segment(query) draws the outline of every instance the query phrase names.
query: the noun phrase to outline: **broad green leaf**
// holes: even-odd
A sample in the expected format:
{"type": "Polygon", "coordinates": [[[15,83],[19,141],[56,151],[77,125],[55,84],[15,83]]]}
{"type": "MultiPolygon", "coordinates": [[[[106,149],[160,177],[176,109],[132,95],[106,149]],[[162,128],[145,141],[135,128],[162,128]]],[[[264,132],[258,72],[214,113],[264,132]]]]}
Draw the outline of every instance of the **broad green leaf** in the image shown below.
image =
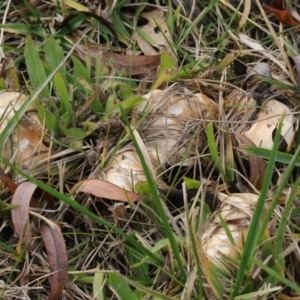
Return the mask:
{"type": "Polygon", "coordinates": [[[158,78],[154,84],[152,88],[152,90],[156,89],[162,85],[174,79],[178,76],[179,73],[177,69],[176,64],[170,54],[164,50],[163,50],[161,54],[160,70],[158,78]]]}
{"type": "Polygon", "coordinates": [[[0,247],[3,252],[3,250],[11,254],[12,255],[16,255],[18,254],[15,248],[10,247],[10,246],[5,243],[1,241],[0,242],[0,247]]]}
{"type": "Polygon", "coordinates": [[[112,114],[114,110],[116,102],[116,96],[113,94],[109,96],[106,103],[105,110],[105,116],[108,116],[108,118],[110,118],[109,116],[112,114]]]}
{"type": "Polygon", "coordinates": [[[173,59],[172,57],[167,51],[163,50],[162,49],[161,56],[161,70],[167,70],[171,69],[176,70],[177,68],[176,63],[173,59]]]}
{"type": "Polygon", "coordinates": [[[66,135],[67,136],[71,138],[76,141],[79,141],[83,139],[87,136],[87,132],[84,129],[80,128],[69,128],[71,129],[67,129],[64,131],[66,135]]]}
{"type": "Polygon", "coordinates": [[[150,195],[151,193],[151,191],[148,183],[146,182],[138,182],[135,186],[135,190],[141,195],[150,195]]]}
{"type": "MultiPolygon", "coordinates": [[[[25,61],[31,84],[34,88],[36,88],[42,84],[46,79],[47,78],[45,70],[42,61],[39,56],[39,51],[37,46],[35,46],[31,37],[32,36],[28,36],[26,40],[25,49],[25,61]]],[[[43,91],[39,94],[44,97],[49,97],[49,93],[50,94],[48,85],[42,90],[43,91]]]]}
{"type": "MultiPolygon", "coordinates": [[[[44,49],[47,60],[49,63],[53,68],[55,67],[63,60],[64,56],[63,50],[58,40],[56,40],[52,37],[48,37],[47,39],[46,37],[44,49]]],[[[66,65],[64,64],[60,69],[59,71],[64,79],[66,79],[66,65]]]]}
{"type": "Polygon", "coordinates": [[[115,28],[119,38],[121,42],[124,42],[124,44],[128,44],[131,39],[131,36],[124,24],[125,24],[121,18],[120,19],[120,14],[115,10],[114,10],[111,15],[113,23],[113,27],[115,28]]]}
{"type": "Polygon", "coordinates": [[[51,131],[54,135],[55,136],[59,136],[61,132],[60,130],[58,118],[47,109],[41,106],[42,105],[37,105],[38,115],[40,119],[45,125],[45,127],[51,131]]]}
{"type": "Polygon", "coordinates": [[[173,6],[171,1],[169,1],[168,4],[168,9],[166,18],[166,22],[171,35],[173,35],[173,34],[175,30],[175,24],[176,22],[174,18],[174,13],[173,9],[172,5],[173,6]]]}
{"type": "Polygon", "coordinates": [[[104,115],[104,108],[102,104],[101,103],[98,98],[96,98],[90,103],[90,107],[91,109],[94,113],[99,119],[102,119],[104,115]]]}
{"type": "Polygon", "coordinates": [[[3,78],[0,78],[0,90],[6,90],[7,88],[5,82],[3,78]]]}
{"type": "Polygon", "coordinates": [[[90,69],[82,64],[77,58],[73,56],[72,59],[74,67],[74,73],[73,77],[74,79],[74,83],[73,81],[74,86],[78,87],[82,90],[83,89],[84,91],[82,84],[80,84],[80,79],[82,79],[88,83],[89,84],[91,84],[91,74],[90,69]]]}
{"type": "MultiPolygon", "coordinates": [[[[28,98],[25,102],[16,113],[15,117],[10,120],[5,128],[0,135],[0,149],[4,144],[7,138],[13,131],[20,118],[24,115],[28,108],[40,94],[50,82],[53,78],[53,77],[60,67],[65,63],[72,53],[77,45],[76,43],[75,45],[71,50],[65,57],[58,67],[54,69],[44,81],[33,91],[32,95],[28,97],[28,98]]],[[[8,163],[9,165],[9,163],[6,159],[4,163],[8,163]]],[[[10,164],[11,167],[15,167],[14,166],[10,164]]],[[[0,156],[0,159],[4,159],[0,156]]],[[[20,169],[18,172],[21,173],[20,169]]],[[[29,178],[32,180],[32,177],[29,178]]]]}
{"type": "Polygon", "coordinates": [[[54,85],[55,91],[59,99],[60,103],[60,115],[64,115],[64,113],[67,117],[65,119],[65,127],[67,127],[72,124],[73,118],[73,114],[71,102],[71,97],[68,91],[65,81],[62,76],[61,73],[56,73],[54,77],[54,85]]]}
{"type": "Polygon", "coordinates": [[[183,179],[186,185],[187,189],[199,189],[201,185],[200,181],[199,180],[191,179],[187,177],[184,176],[183,179]]]}
{"type": "Polygon", "coordinates": [[[132,96],[123,101],[119,103],[119,106],[122,106],[122,108],[124,111],[129,110],[137,106],[141,103],[145,101],[145,99],[143,97],[139,96],[132,96]]]}
{"type": "Polygon", "coordinates": [[[46,32],[44,28],[39,25],[31,25],[33,26],[26,25],[22,23],[7,23],[5,24],[0,24],[0,28],[5,28],[6,30],[6,32],[10,32],[15,34],[26,35],[35,35],[43,37],[46,35],[46,32]]]}
{"type": "MultiPolygon", "coordinates": [[[[103,292],[104,288],[105,280],[105,275],[103,272],[96,272],[93,279],[93,296],[95,297],[94,299],[100,300],[104,300],[105,298],[105,296],[103,292]]],[[[97,268],[100,271],[100,269],[98,265],[97,268]]]]}
{"type": "Polygon", "coordinates": [[[58,34],[61,36],[66,35],[70,33],[79,27],[82,23],[84,21],[88,18],[87,17],[85,14],[79,14],[73,18],[63,27],[58,31],[58,34]]]}
{"type": "Polygon", "coordinates": [[[77,1],[69,0],[64,0],[65,5],[69,6],[69,7],[73,8],[78,11],[89,11],[89,9],[85,6],[81,4],[76,2],[77,1]]]}
{"type": "Polygon", "coordinates": [[[115,13],[115,10],[122,8],[124,5],[131,3],[131,1],[129,0],[118,0],[116,4],[116,6],[114,11],[115,13]]]}
{"type": "Polygon", "coordinates": [[[300,207],[296,207],[295,209],[291,210],[291,213],[290,218],[293,220],[299,220],[300,218],[300,207]]]}
{"type": "Polygon", "coordinates": [[[124,86],[120,88],[119,94],[121,94],[121,99],[125,99],[122,101],[126,101],[126,99],[131,98],[135,95],[130,87],[130,85],[128,85],[124,84],[124,86]]]}
{"type": "Polygon", "coordinates": [[[139,281],[141,280],[145,282],[148,282],[150,279],[148,275],[149,273],[149,267],[147,263],[139,263],[141,262],[141,258],[140,257],[136,255],[135,251],[132,251],[131,248],[127,247],[126,248],[127,257],[128,259],[130,264],[130,268],[134,269],[134,271],[137,275],[139,281]]]}
{"type": "Polygon", "coordinates": [[[128,284],[122,277],[122,276],[117,273],[111,273],[110,272],[108,281],[110,289],[112,290],[119,300],[139,300],[135,294],[133,293],[128,284]]]}

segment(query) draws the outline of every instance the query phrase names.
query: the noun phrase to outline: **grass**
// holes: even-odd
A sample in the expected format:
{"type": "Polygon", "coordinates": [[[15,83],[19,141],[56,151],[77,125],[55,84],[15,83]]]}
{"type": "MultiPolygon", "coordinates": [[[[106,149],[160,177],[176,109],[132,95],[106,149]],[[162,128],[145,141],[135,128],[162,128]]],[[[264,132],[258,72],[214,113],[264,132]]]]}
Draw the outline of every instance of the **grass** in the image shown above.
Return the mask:
{"type": "MultiPolygon", "coordinates": [[[[2,61],[0,75],[0,129],[0,166],[9,177],[0,177],[0,262],[0,299],[58,299],[61,295],[68,299],[291,299],[300,294],[298,265],[299,259],[299,170],[298,95],[293,93],[299,88],[297,33],[300,27],[280,23],[270,11],[258,4],[256,9],[223,0],[200,1],[194,8],[175,1],[108,1],[104,4],[80,1],[26,2],[0,2],[0,41],[2,61]],[[270,146],[267,150],[253,145],[247,135],[262,105],[274,98],[287,105],[292,110],[294,135],[288,143],[289,154],[282,149],[282,131],[288,120],[279,115],[274,130],[262,129],[270,146]],[[107,180],[121,187],[107,192],[107,197],[97,196],[97,188],[89,193],[74,191],[83,181],[88,185],[89,179],[107,180]],[[16,200],[15,183],[21,186],[23,181],[30,181],[38,187],[33,195],[23,194],[16,200]],[[18,223],[12,219],[11,212],[24,206],[27,200],[32,197],[30,213],[18,223]],[[2,93],[15,91],[29,96],[25,101],[18,99],[3,107],[2,93]],[[124,188],[138,194],[138,201],[118,201],[118,192],[124,197],[124,188]],[[35,243],[34,249],[23,238],[28,224],[35,243]],[[270,64],[272,78],[259,65],[260,61],[270,64]],[[58,229],[65,240],[62,245],[52,227],[58,229]],[[209,205],[214,199],[221,202],[213,212],[209,205]],[[247,76],[254,67],[257,76],[247,76]],[[6,115],[9,111],[15,112],[10,120],[6,115]],[[262,184],[259,191],[256,184],[259,179],[262,184]],[[144,43],[138,38],[138,34],[144,38],[144,43]],[[13,107],[19,101],[19,110],[13,107]]],[[[283,7],[300,11],[298,2],[286,0],[283,7]]],[[[270,128],[274,119],[267,117],[268,123],[270,128]]]]}

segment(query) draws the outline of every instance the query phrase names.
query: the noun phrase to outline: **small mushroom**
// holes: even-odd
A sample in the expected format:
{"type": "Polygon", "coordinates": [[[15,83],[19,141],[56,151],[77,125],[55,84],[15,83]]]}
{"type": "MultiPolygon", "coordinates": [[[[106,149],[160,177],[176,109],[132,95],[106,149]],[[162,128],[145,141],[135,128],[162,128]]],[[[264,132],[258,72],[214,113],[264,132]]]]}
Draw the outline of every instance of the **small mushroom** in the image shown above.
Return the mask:
{"type": "MultiPolygon", "coordinates": [[[[49,148],[43,144],[43,126],[39,120],[32,104],[28,109],[28,110],[25,116],[21,118],[17,125],[12,132],[12,140],[8,137],[1,151],[1,156],[14,162],[19,168],[28,170],[36,166],[37,163],[49,156],[49,148]]],[[[10,92],[2,91],[0,94],[0,135],[6,127],[8,123],[15,115],[15,114],[25,102],[29,98],[25,95],[17,92],[10,92]]]]}
{"type": "Polygon", "coordinates": [[[144,95],[145,101],[140,104],[134,111],[134,119],[145,118],[139,125],[137,129],[144,141],[151,158],[154,164],[159,165],[167,164],[172,165],[181,163],[186,166],[192,165],[193,161],[188,159],[201,151],[205,145],[205,135],[200,134],[204,132],[204,128],[206,121],[213,120],[218,114],[218,105],[212,100],[203,94],[199,93],[194,94],[191,92],[174,87],[163,90],[154,90],[144,95]],[[195,130],[199,130],[198,138],[195,138],[195,130]]]}
{"type": "Polygon", "coordinates": [[[283,122],[281,132],[282,137],[280,143],[279,149],[282,151],[289,150],[291,146],[294,139],[295,133],[294,122],[295,124],[295,119],[290,108],[288,106],[277,100],[269,100],[263,105],[257,114],[255,119],[255,123],[252,124],[249,129],[244,131],[244,135],[250,139],[258,147],[269,149],[272,149],[277,127],[281,119],[283,122]]]}

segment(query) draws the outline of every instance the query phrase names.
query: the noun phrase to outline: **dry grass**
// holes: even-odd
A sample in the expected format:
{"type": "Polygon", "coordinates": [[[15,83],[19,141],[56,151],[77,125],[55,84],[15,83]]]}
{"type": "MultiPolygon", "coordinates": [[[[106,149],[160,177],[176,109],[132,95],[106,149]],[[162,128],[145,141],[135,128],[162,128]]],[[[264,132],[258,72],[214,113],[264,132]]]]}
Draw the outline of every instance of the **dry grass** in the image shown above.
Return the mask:
{"type": "MultiPolygon", "coordinates": [[[[43,125],[43,142],[49,149],[49,157],[25,169],[22,165],[16,165],[17,150],[13,147],[11,155],[1,155],[1,166],[17,184],[29,180],[56,197],[54,207],[48,208],[41,191],[35,192],[34,197],[42,203],[39,208],[34,208],[30,220],[37,232],[45,220],[53,220],[61,229],[66,246],[68,259],[68,279],[61,299],[218,299],[218,287],[222,288],[222,299],[283,299],[299,295],[299,249],[298,194],[299,162],[286,155],[288,163],[276,162],[272,170],[261,167],[266,173],[265,186],[258,187],[250,174],[253,163],[239,145],[246,143],[237,134],[243,135],[255,122],[258,107],[273,97],[288,105],[294,116],[294,130],[298,131],[298,116],[299,96],[294,94],[299,79],[290,58],[298,55],[299,27],[290,27],[278,22],[274,15],[258,4],[255,11],[246,6],[239,9],[235,1],[217,1],[204,1],[195,7],[169,1],[150,1],[145,7],[138,1],[90,1],[30,2],[34,8],[26,2],[2,1],[0,7],[2,23],[0,38],[2,65],[0,83],[3,89],[16,90],[29,95],[49,79],[48,92],[41,88],[35,104],[43,125]],[[240,283],[237,275],[243,255],[241,251],[233,257],[223,257],[227,270],[219,270],[207,259],[201,239],[215,223],[231,241],[235,233],[229,220],[216,217],[221,208],[211,216],[207,205],[209,194],[217,195],[221,192],[228,194],[249,192],[266,196],[262,201],[267,199],[260,216],[254,213],[260,237],[252,242],[253,250],[248,258],[249,264],[240,283]],[[165,49],[169,51],[160,62],[160,69],[137,70],[130,65],[125,65],[125,72],[118,62],[141,48],[134,36],[146,20],[140,13],[158,8],[166,13],[166,25],[172,39],[162,46],[154,44],[149,57],[165,49]],[[72,187],[80,181],[93,178],[106,179],[143,195],[141,201],[124,203],[84,193],[72,193],[72,187]],[[48,77],[55,68],[47,42],[61,50],[64,56],[71,54],[60,71],[62,79],[48,77]],[[263,61],[271,67],[272,80],[261,73],[248,79],[250,70],[263,61]],[[39,49],[39,63],[29,68],[28,35],[32,37],[34,49],[39,49]],[[214,114],[208,116],[212,108],[203,108],[196,100],[196,93],[202,93],[213,101],[214,114]],[[151,99],[152,87],[163,90],[158,98],[143,111],[146,99],[151,99]],[[186,114],[168,115],[166,111],[179,103],[186,114]],[[85,61],[76,43],[80,41],[80,46],[90,51],[85,61]],[[181,100],[166,101],[178,94],[181,100]],[[162,150],[164,140],[172,144],[162,150]],[[111,56],[111,53],[122,53],[124,57],[111,56]],[[34,69],[41,76],[34,79],[34,69]],[[90,13],[101,17],[98,21],[90,13]],[[75,44],[75,52],[69,52],[75,44]],[[232,290],[239,284],[237,292],[232,290]]],[[[16,237],[11,217],[11,191],[0,181],[0,241],[0,299],[49,299],[51,288],[48,280],[51,274],[47,253],[40,235],[36,234],[36,247],[32,251],[16,237]]],[[[290,145],[290,154],[297,153],[299,135],[297,131],[290,145]]],[[[286,0],[285,7],[300,11],[299,2],[286,0]]],[[[9,141],[9,123],[0,140],[9,141]]],[[[243,226],[251,224],[252,216],[243,216],[243,226]]],[[[268,163],[272,169],[272,154],[268,153],[268,163]]],[[[243,234],[242,244],[233,248],[242,248],[246,238],[243,234]]],[[[275,137],[266,135],[272,145],[275,137]]]]}

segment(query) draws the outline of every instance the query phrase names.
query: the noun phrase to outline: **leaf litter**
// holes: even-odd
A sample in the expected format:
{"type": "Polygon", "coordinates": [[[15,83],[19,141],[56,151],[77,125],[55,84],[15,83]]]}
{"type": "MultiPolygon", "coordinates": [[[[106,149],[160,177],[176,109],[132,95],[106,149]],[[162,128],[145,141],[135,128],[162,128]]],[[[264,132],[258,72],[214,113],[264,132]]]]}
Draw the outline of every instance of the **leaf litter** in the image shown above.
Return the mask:
{"type": "MultiPolygon", "coordinates": [[[[255,5],[245,5],[242,13],[230,14],[230,9],[236,9],[234,1],[211,1],[205,10],[190,1],[186,7],[179,1],[172,1],[179,6],[168,10],[159,4],[155,9],[141,5],[106,3],[109,16],[99,16],[95,6],[102,14],[103,4],[66,1],[62,11],[54,2],[44,6],[40,1],[31,1],[42,30],[37,31],[30,23],[14,26],[14,38],[8,29],[5,33],[17,44],[22,45],[24,29],[33,36],[27,39],[27,58],[35,60],[35,64],[28,68],[29,80],[25,76],[20,81],[30,90],[38,88],[53,66],[44,60],[44,55],[50,57],[50,50],[39,46],[45,26],[64,35],[55,47],[62,55],[82,35],[87,39],[76,46],[73,55],[79,57],[65,63],[63,70],[54,79],[54,85],[47,86],[26,114],[21,116],[12,138],[7,138],[7,150],[2,148],[1,160],[4,167],[7,160],[32,176],[46,182],[59,199],[59,193],[67,194],[75,201],[136,238],[142,246],[168,261],[167,273],[136,251],[117,232],[94,222],[79,211],[75,211],[61,201],[55,201],[55,209],[47,210],[36,199],[41,194],[31,182],[16,183],[1,170],[1,180],[13,195],[10,205],[12,223],[19,241],[6,237],[9,232],[7,218],[3,226],[7,243],[23,252],[30,251],[32,262],[20,259],[24,266],[43,262],[49,266],[50,287],[41,280],[37,284],[44,289],[41,293],[29,290],[30,298],[57,299],[63,294],[68,298],[89,299],[106,294],[114,300],[124,292],[132,298],[140,293],[141,297],[157,297],[182,298],[188,294],[190,299],[200,299],[204,293],[207,299],[229,298],[231,275],[236,273],[247,233],[266,172],[266,162],[244,151],[244,145],[272,148],[282,120],[279,150],[293,152],[297,139],[297,95],[299,91],[298,55],[292,55],[296,73],[291,74],[290,64],[282,59],[270,40],[263,42],[267,31],[255,5]],[[191,278],[177,286],[178,267],[175,263],[176,250],[169,245],[160,218],[160,213],[153,204],[154,194],[150,183],[145,181],[150,177],[154,179],[163,199],[168,198],[163,207],[175,232],[187,273],[202,270],[205,276],[193,279],[199,286],[199,291],[190,287],[182,288],[191,278]],[[184,175],[199,181],[200,189],[192,192],[188,198],[180,187],[184,175]],[[231,63],[237,59],[244,61],[249,70],[240,77],[231,72],[231,63]],[[228,32],[221,17],[225,17],[244,30],[239,33],[228,32]],[[213,209],[212,214],[207,211],[204,226],[199,225],[206,209],[205,202],[213,209]],[[129,102],[139,92],[137,103],[122,107],[120,103],[129,102]],[[100,288],[95,281],[99,277],[103,289],[98,295],[92,293],[100,288]],[[41,10],[52,16],[48,18],[38,18],[41,10]],[[77,278],[68,273],[68,268],[78,272],[77,278]],[[142,166],[141,153],[148,166],[148,171],[142,166]],[[147,25],[141,25],[135,18],[146,19],[147,25]],[[193,248],[193,239],[190,235],[194,236],[197,247],[196,251],[188,250],[193,248]],[[123,275],[108,275],[112,268],[123,275]],[[96,269],[104,272],[104,277],[94,275],[96,269]],[[215,38],[223,35],[223,42],[217,43],[215,38]],[[136,281],[124,280],[124,274],[136,281]],[[217,204],[211,206],[212,194],[217,204]],[[21,155],[24,147],[30,151],[21,155]],[[257,29],[256,39],[251,33],[257,29]],[[140,152],[132,141],[137,141],[140,152]],[[212,160],[209,149],[215,153],[212,160]],[[206,14],[202,19],[201,8],[206,14]],[[216,54],[214,45],[220,50],[216,54]],[[47,257],[47,264],[42,258],[47,257]]],[[[297,14],[284,9],[283,1],[266,2],[264,8],[285,26],[298,26],[297,14]]],[[[277,166],[269,193],[271,196],[283,180],[286,166],[277,166]]],[[[13,117],[20,106],[12,99],[2,114],[3,129],[9,123],[6,113],[11,112],[13,117]]],[[[281,42],[288,48],[293,42],[293,31],[289,31],[281,42]]],[[[14,94],[19,85],[6,78],[3,83],[14,94]]],[[[267,232],[273,237],[276,218],[272,216],[267,232]]],[[[288,282],[289,291],[280,290],[292,296],[297,289],[288,282]]],[[[5,166],[8,171],[24,182],[25,178],[14,173],[16,169],[5,166]]],[[[281,289],[274,281],[269,297],[281,289]]],[[[268,293],[253,279],[252,284],[262,293],[268,293]]],[[[265,258],[269,250],[261,247],[258,254],[265,258]]],[[[281,217],[280,207],[276,207],[277,220],[281,217]]],[[[4,189],[1,193],[8,199],[9,193],[4,189]]],[[[5,64],[2,78],[8,75],[5,64]]],[[[12,293],[11,285],[3,293],[12,293]]],[[[275,30],[282,25],[273,24],[275,30]]],[[[8,19],[13,20],[14,10],[8,19]]]]}

